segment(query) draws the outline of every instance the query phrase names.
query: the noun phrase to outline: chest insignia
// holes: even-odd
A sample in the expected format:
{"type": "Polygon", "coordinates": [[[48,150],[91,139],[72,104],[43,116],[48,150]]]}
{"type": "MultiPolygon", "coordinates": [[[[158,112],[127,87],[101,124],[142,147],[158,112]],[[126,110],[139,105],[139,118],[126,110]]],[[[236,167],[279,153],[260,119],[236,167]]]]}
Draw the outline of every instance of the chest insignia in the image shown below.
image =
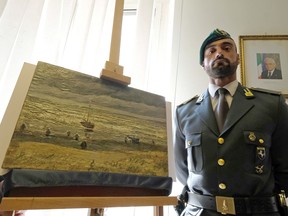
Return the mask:
{"type": "Polygon", "coordinates": [[[255,167],[255,170],[257,174],[262,174],[264,171],[264,165],[259,165],[255,167]]]}
{"type": "Polygon", "coordinates": [[[257,156],[260,160],[264,160],[266,156],[266,152],[265,147],[257,147],[256,152],[257,150],[257,156]]]}
{"type": "Polygon", "coordinates": [[[250,141],[253,141],[253,143],[256,139],[256,137],[254,133],[252,132],[250,132],[248,137],[250,141]]]}

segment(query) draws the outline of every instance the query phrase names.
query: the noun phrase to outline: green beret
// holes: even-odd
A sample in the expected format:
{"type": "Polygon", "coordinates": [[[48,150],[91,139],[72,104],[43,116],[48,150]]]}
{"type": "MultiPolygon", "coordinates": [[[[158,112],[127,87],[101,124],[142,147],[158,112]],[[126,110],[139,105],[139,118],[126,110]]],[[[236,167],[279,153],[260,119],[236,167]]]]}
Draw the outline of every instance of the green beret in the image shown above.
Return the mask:
{"type": "Polygon", "coordinates": [[[231,38],[230,34],[226,32],[223,30],[215,29],[214,31],[209,34],[209,35],[204,41],[201,46],[200,51],[200,64],[201,66],[204,60],[204,52],[207,45],[215,41],[221,40],[222,39],[231,38]]]}

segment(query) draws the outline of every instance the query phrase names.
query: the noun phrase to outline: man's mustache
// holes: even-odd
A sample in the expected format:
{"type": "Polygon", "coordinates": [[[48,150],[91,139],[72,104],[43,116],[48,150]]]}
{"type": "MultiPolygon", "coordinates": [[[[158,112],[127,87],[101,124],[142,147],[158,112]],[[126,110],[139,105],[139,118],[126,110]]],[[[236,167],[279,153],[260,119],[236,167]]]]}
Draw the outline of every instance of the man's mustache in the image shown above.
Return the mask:
{"type": "Polygon", "coordinates": [[[212,65],[215,65],[216,61],[221,60],[223,60],[229,64],[230,64],[230,61],[226,58],[222,56],[220,56],[216,58],[212,63],[212,65]]]}

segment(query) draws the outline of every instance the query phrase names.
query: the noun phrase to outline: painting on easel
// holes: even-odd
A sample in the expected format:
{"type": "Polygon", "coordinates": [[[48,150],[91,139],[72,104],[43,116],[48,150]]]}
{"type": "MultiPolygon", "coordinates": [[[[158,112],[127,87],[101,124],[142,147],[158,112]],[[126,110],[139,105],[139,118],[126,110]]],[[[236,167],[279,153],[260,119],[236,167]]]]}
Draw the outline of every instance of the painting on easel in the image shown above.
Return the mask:
{"type": "Polygon", "coordinates": [[[87,171],[121,173],[129,174],[159,176],[168,176],[168,164],[166,118],[166,103],[164,97],[107,81],[75,71],[42,62],[38,62],[34,75],[27,94],[2,166],[7,169],[19,168],[49,170],[87,171]]]}

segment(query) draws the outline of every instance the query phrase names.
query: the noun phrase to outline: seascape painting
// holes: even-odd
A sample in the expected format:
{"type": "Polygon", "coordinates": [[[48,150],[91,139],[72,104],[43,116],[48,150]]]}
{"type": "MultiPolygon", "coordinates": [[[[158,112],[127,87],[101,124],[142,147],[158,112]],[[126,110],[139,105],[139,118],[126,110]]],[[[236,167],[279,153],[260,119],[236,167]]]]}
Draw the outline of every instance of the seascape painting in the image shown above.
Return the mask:
{"type": "Polygon", "coordinates": [[[151,176],[168,176],[168,164],[166,118],[166,103],[164,97],[104,80],[88,75],[61,67],[42,62],[38,62],[34,75],[27,94],[10,143],[2,167],[6,169],[23,168],[28,169],[85,171],[119,173],[151,176]]]}

